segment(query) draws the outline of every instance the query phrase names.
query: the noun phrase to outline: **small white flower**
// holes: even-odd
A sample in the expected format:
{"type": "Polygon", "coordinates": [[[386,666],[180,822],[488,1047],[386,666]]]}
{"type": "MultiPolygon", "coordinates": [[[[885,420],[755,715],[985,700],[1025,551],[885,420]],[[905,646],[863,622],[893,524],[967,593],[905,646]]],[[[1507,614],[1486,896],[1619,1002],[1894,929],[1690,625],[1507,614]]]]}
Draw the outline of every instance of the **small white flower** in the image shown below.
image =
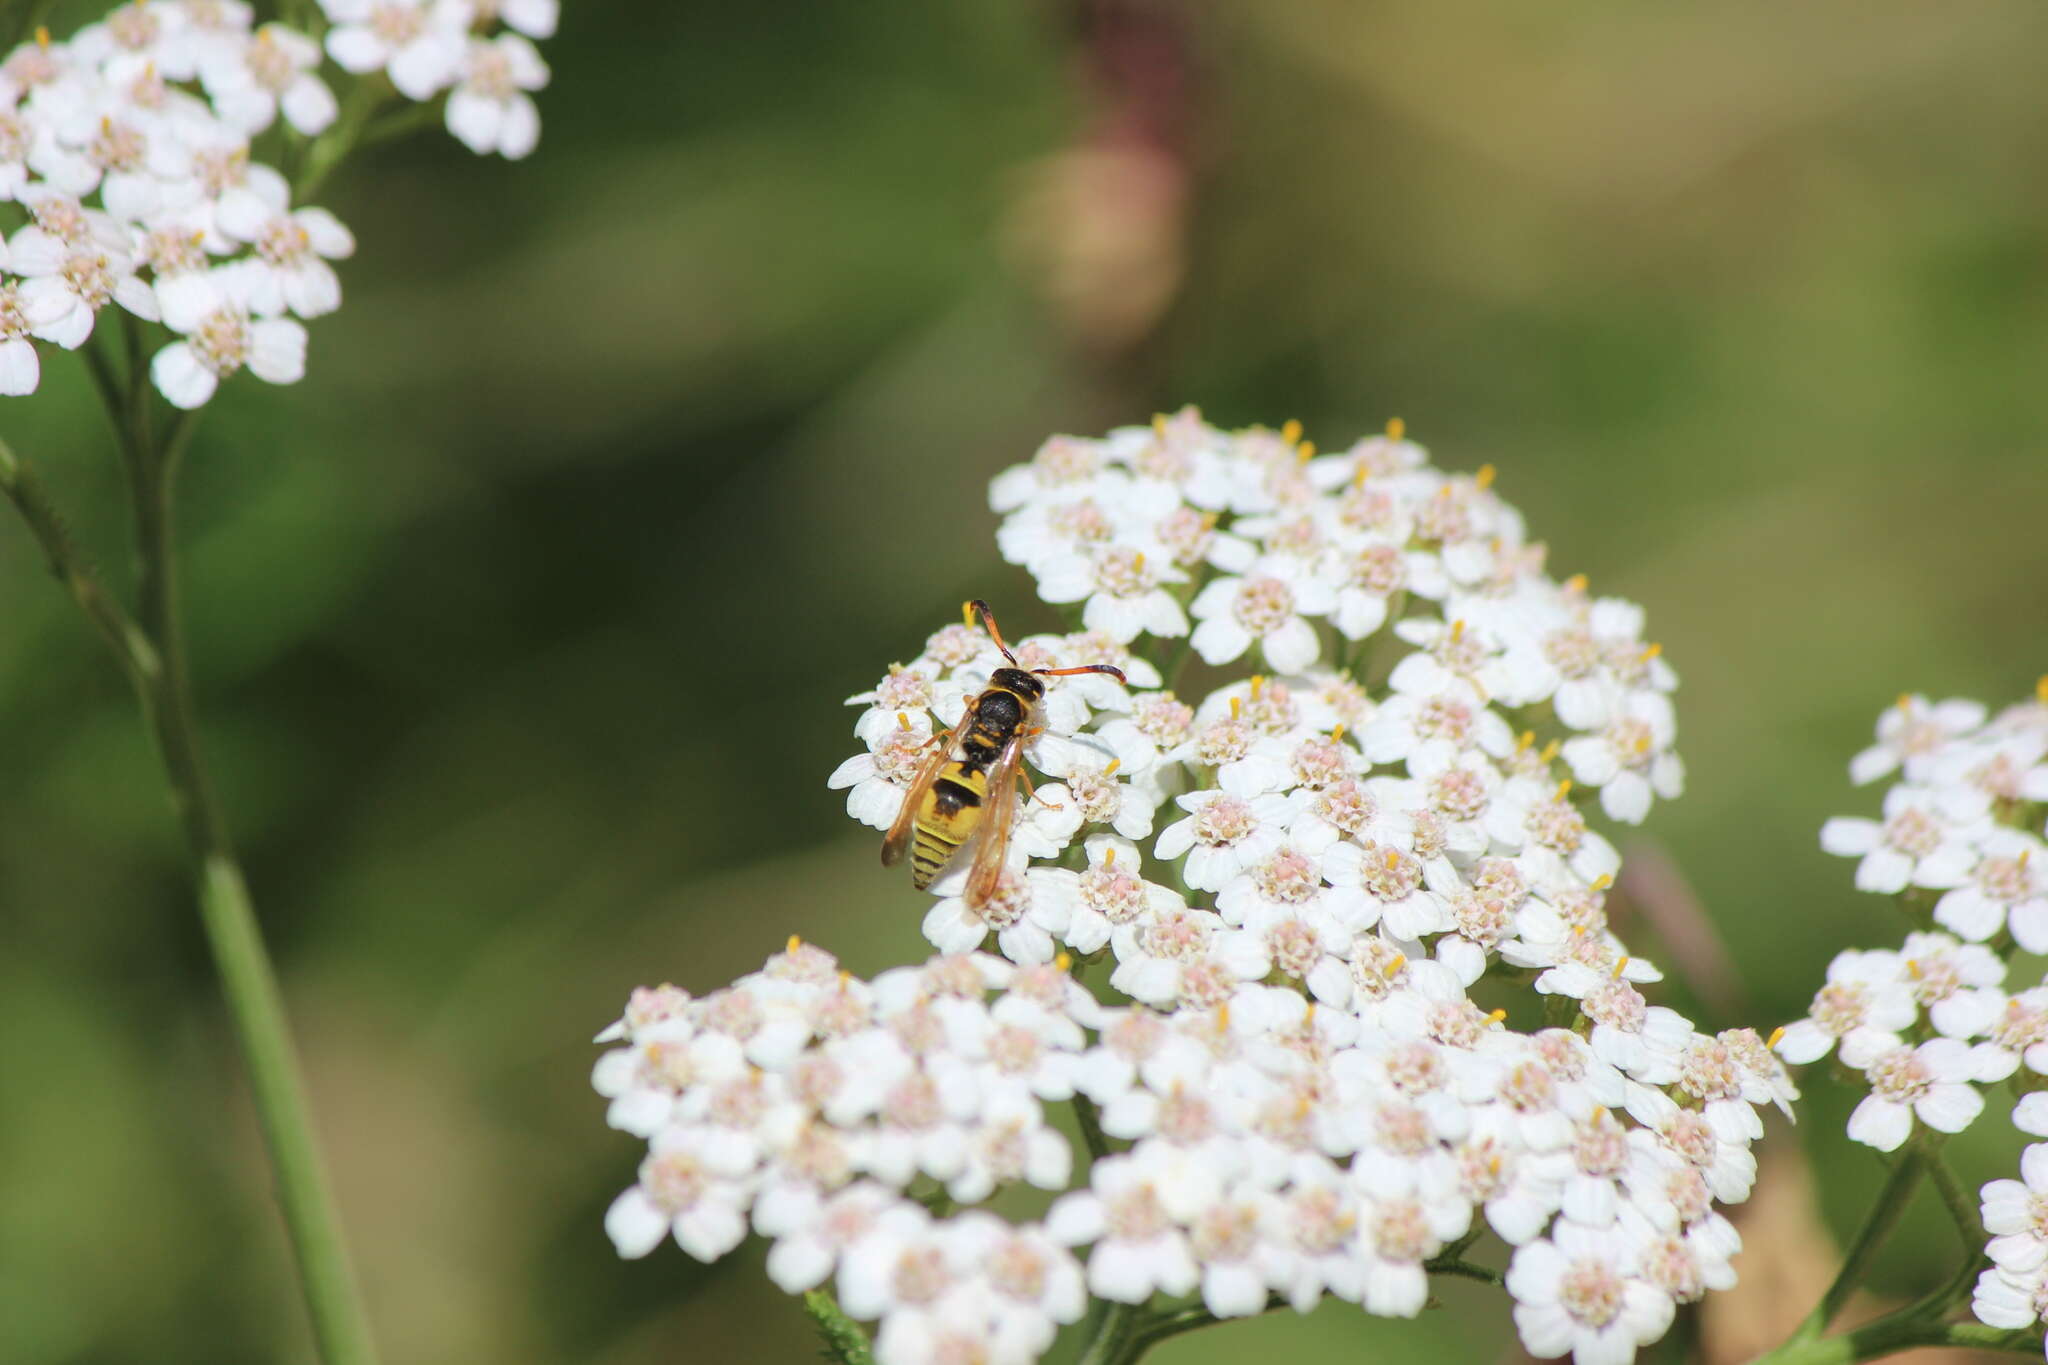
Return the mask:
{"type": "Polygon", "coordinates": [[[1579,1365],[1620,1365],[1633,1359],[1636,1349],[1661,1337],[1671,1323],[1676,1308],[1670,1294],[1638,1274],[1642,1235],[1589,1229],[1563,1221],[1549,1238],[1519,1247],[1510,1264],[1505,1285],[1516,1301],[1514,1318],[1524,1346],[1535,1356],[1549,1359],[1570,1353],[1579,1365]]]}
{"type": "Polygon", "coordinates": [[[849,789],[847,808],[849,816],[875,828],[886,829],[896,820],[906,793],[931,755],[931,719],[927,712],[897,712],[894,725],[865,738],[873,746],[870,752],[857,754],[839,765],[827,780],[828,789],[849,789]]]}
{"type": "Polygon", "coordinates": [[[1981,943],[2008,927],[2015,941],[2028,952],[2048,952],[2048,846],[2029,832],[2003,827],[1986,828],[1975,840],[1979,857],[1966,883],[1948,892],[1935,904],[1934,919],[1967,940],[1981,943]]]}
{"type": "Polygon", "coordinates": [[[0,281],[0,396],[22,396],[35,392],[40,382],[40,364],[36,350],[29,339],[32,329],[21,295],[21,285],[17,280],[0,281]]]}
{"type": "Polygon", "coordinates": [[[471,39],[468,44],[460,80],[448,98],[445,117],[448,130],[479,156],[497,152],[509,159],[522,159],[536,148],[541,131],[538,110],[529,93],[547,85],[550,72],[531,42],[516,34],[504,34],[490,40],[471,39]]]}
{"type": "Polygon", "coordinates": [[[1561,753],[1577,780],[1600,789],[1603,810],[1612,818],[1628,823],[1641,823],[1651,807],[1653,796],[1668,800],[1680,795],[1683,788],[1683,766],[1671,747],[1675,737],[1675,724],[1669,699],[1657,692],[1636,692],[1614,709],[1598,736],[1582,736],[1565,742],[1561,753]]]}
{"type": "Polygon", "coordinates": [[[1954,699],[1933,704],[1921,695],[1906,695],[1880,715],[1876,729],[1878,743],[1856,754],[1848,769],[1853,783],[1862,786],[1903,766],[1907,782],[1922,782],[1929,776],[1934,757],[1953,740],[1977,729],[1985,720],[1986,708],[1978,702],[1954,699]]]}
{"type": "Polygon", "coordinates": [[[1191,814],[1162,830],[1155,842],[1154,855],[1167,862],[1186,857],[1183,873],[1187,886],[1216,892],[1244,869],[1271,855],[1280,847],[1291,810],[1286,798],[1271,794],[1245,799],[1220,790],[1198,791],[1176,798],[1176,803],[1191,814]]]}
{"type": "Polygon", "coordinates": [[[159,282],[156,292],[165,324],[183,338],[158,351],[151,364],[151,378],[170,403],[189,410],[209,401],[220,382],[245,367],[268,383],[296,383],[304,374],[306,334],[302,325],[290,319],[252,319],[219,269],[207,274],[185,275],[159,282]]]}
{"type": "Polygon", "coordinates": [[[1119,1302],[1143,1303],[1157,1291],[1177,1297],[1194,1291],[1202,1277],[1185,1235],[1168,1211],[1161,1190],[1163,1172],[1156,1162],[1133,1153],[1100,1159],[1090,1168],[1090,1188],[1060,1197],[1048,1212],[1046,1229],[1056,1241],[1069,1246],[1094,1243],[1087,1266],[1088,1287],[1097,1296],[1119,1302]]]}
{"type": "Polygon", "coordinates": [[[1962,1132],[1982,1111],[1983,1098],[1971,1083],[1982,1078],[1982,1058],[1967,1044],[1952,1038],[1938,1038],[1915,1047],[1898,1045],[1882,1052],[1861,1065],[1872,1092],[1860,1102],[1848,1122],[1848,1137],[1882,1151],[1895,1151],[1911,1133],[1915,1116],[1929,1127],[1944,1133],[1962,1132]]]}
{"type": "Polygon", "coordinates": [[[456,80],[462,69],[466,46],[460,14],[412,0],[320,0],[333,27],[326,36],[327,52],[343,69],[358,75],[385,69],[401,95],[417,101],[429,99],[456,80]]]}
{"type": "Polygon", "coordinates": [[[252,244],[256,255],[238,266],[237,284],[247,310],[260,317],[272,317],[287,311],[308,319],[335,311],[341,304],[340,280],[326,260],[350,257],[356,248],[353,236],[330,212],[316,208],[299,209],[288,214],[251,214],[248,199],[222,208],[218,224],[229,236],[252,244]]]}
{"type": "Polygon", "coordinates": [[[252,137],[270,127],[280,111],[295,131],[311,138],[328,129],[339,113],[335,96],[315,73],[321,62],[321,47],[307,36],[278,23],[266,23],[237,49],[222,48],[200,65],[199,76],[221,120],[252,137]]]}
{"type": "Polygon", "coordinates": [[[2006,1329],[2023,1329],[2048,1316],[2048,1265],[2022,1274],[1995,1266],[1982,1272],[1977,1282],[1973,1297],[1972,1311],[1979,1320],[1991,1326],[2006,1329]]]}
{"type": "Polygon", "coordinates": [[[1325,584],[1303,572],[1293,560],[1269,557],[1251,566],[1245,576],[1223,576],[1209,583],[1194,599],[1189,610],[1198,622],[1191,640],[1194,648],[1208,664],[1221,665],[1239,658],[1256,642],[1271,669],[1283,673],[1299,672],[1318,661],[1321,643],[1307,617],[1326,613],[1334,602],[1334,593],[1325,584]]]}
{"type": "Polygon", "coordinates": [[[1962,885],[1976,861],[1973,841],[1985,825],[1988,800],[1979,793],[1953,788],[1933,791],[1901,785],[1889,789],[1883,802],[1884,821],[1838,816],[1827,821],[1821,831],[1821,847],[1831,854],[1861,858],[1855,880],[1857,889],[1895,894],[1909,885],[1945,889],[1962,885]]]}
{"type": "Polygon", "coordinates": [[[619,1196],[605,1214],[605,1228],[622,1258],[646,1256],[664,1237],[672,1234],[683,1250],[700,1261],[709,1262],[734,1249],[747,1233],[746,1211],[751,1195],[748,1180],[740,1173],[720,1169],[709,1156],[707,1136],[695,1129],[666,1129],[655,1135],[648,1158],[641,1165],[638,1182],[619,1196]]]}
{"type": "Polygon", "coordinates": [[[1778,1044],[1779,1055],[1796,1064],[1811,1063],[1828,1054],[1839,1040],[1850,1053],[1867,1050],[1880,1036],[1901,1033],[1915,1021],[1919,1012],[1910,986],[1903,978],[1897,953],[1849,950],[1835,956],[1827,970],[1827,983],[1815,996],[1807,1016],[1788,1026],[1778,1044]]]}
{"type": "MultiPolygon", "coordinates": [[[[1003,871],[981,904],[970,904],[964,895],[950,895],[933,905],[923,923],[924,936],[943,952],[963,952],[978,948],[990,933],[994,933],[1003,956],[1020,963],[1040,963],[1052,961],[1054,939],[1066,934],[1074,905],[1076,873],[1054,868],[1012,869],[1003,871]]],[[[943,889],[943,877],[933,888],[943,889]]]]}
{"type": "Polygon", "coordinates": [[[554,36],[559,20],[559,0],[455,0],[459,8],[467,10],[470,16],[469,26],[487,29],[494,20],[500,20],[507,26],[536,39],[546,39],[554,36]]]}
{"type": "Polygon", "coordinates": [[[2048,1264],[2048,1143],[2029,1146],[2021,1156],[2021,1180],[1996,1180],[1983,1185],[1981,1192],[1983,1225],[1992,1236],[1985,1252],[1999,1268],[2018,1274],[2034,1272],[2048,1264]]]}

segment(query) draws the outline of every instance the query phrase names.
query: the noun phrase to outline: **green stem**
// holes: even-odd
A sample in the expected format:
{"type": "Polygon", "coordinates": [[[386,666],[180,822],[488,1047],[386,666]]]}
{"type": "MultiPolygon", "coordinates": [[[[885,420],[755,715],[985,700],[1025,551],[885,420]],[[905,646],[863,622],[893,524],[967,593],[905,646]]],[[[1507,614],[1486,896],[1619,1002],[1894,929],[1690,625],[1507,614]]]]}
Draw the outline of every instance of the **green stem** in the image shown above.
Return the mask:
{"type": "Polygon", "coordinates": [[[1138,1306],[1124,1303],[1112,1303],[1096,1325],[1094,1333],[1077,1360],[1076,1365],[1128,1365],[1136,1360],[1150,1344],[1150,1340],[1138,1337],[1142,1313],[1138,1306]]]}
{"type": "MultiPolygon", "coordinates": [[[[1091,1354],[1109,1335],[1098,1327],[1088,1352],[1084,1352],[1078,1365],[1094,1365],[1098,1359],[1104,1365],[1135,1365],[1151,1347],[1168,1338],[1225,1321],[1214,1314],[1201,1302],[1139,1320],[1126,1329],[1120,1339],[1120,1354],[1091,1354]]],[[[1502,1275],[1490,1268],[1460,1259],[1454,1252],[1446,1251],[1423,1265],[1431,1274],[1445,1274],[1495,1285],[1502,1283],[1502,1275]]],[[[1292,1305],[1285,1296],[1273,1293],[1259,1311],[1266,1314],[1292,1305]]]]}
{"type": "MultiPolygon", "coordinates": [[[[1127,1354],[1121,1358],[1121,1362],[1136,1362],[1154,1345],[1171,1337],[1233,1319],[1220,1319],[1204,1305],[1197,1303],[1155,1317],[1134,1330],[1128,1338],[1127,1354]]],[[[1290,1306],[1289,1299],[1274,1293],[1259,1311],[1265,1313],[1290,1306]]]]}
{"type": "Polygon", "coordinates": [[[1981,1254],[1989,1239],[1980,1219],[1980,1203],[1976,1195],[1963,1186],[1943,1155],[1935,1152],[1930,1161],[1930,1177],[1965,1244],[1966,1252],[1973,1257],[1981,1254]]]}
{"type": "Polygon", "coordinates": [[[296,1256],[317,1347],[326,1365],[373,1365],[376,1357],[352,1275],[333,1200],[312,1132],[309,1110],[292,1050],[283,1003],[240,869],[226,854],[206,858],[200,877],[201,911],[210,946],[248,1069],[257,1113],[271,1158],[278,1196],[296,1256]]]}
{"type": "Polygon", "coordinates": [[[1927,1158],[1918,1141],[1906,1147],[1850,1246],[1839,1273],[1791,1339],[1793,1343],[1810,1342],[1819,1337],[1862,1280],[1878,1250],[1902,1216],[1927,1168],[1927,1158]]]}
{"type": "Polygon", "coordinates": [[[1100,1111],[1093,1101],[1078,1092],[1071,1098],[1079,1130],[1092,1161],[1099,1160],[1109,1153],[1108,1140],[1100,1125],[1100,1111]]]}
{"type": "Polygon", "coordinates": [[[825,1345],[829,1358],[841,1365],[873,1365],[872,1349],[862,1328],[844,1313],[829,1289],[820,1288],[807,1291],[804,1296],[805,1307],[825,1345]]]}
{"type": "Polygon", "coordinates": [[[387,78],[373,74],[360,79],[350,93],[335,124],[314,140],[306,150],[305,159],[292,186],[292,201],[296,204],[305,202],[318,192],[327,179],[363,136],[372,117],[391,89],[387,78]]]}
{"type": "Polygon", "coordinates": [[[249,1073],[252,1096],[275,1174],[278,1197],[292,1243],[318,1348],[327,1365],[372,1365],[375,1354],[347,1256],[335,1205],[316,1146],[307,1100],[294,1056],[282,999],[199,747],[178,600],[173,513],[175,474],[196,418],[181,414],[161,448],[153,448],[148,420],[136,417],[130,428],[145,439],[130,461],[135,532],[139,563],[139,620],[162,662],[153,679],[153,704],[145,707],[198,875],[202,918],[232,1021],[249,1073]]]}
{"type": "Polygon", "coordinates": [[[2031,1329],[2011,1331],[1989,1327],[1979,1322],[1941,1322],[1910,1310],[1895,1313],[1851,1330],[1828,1338],[1791,1341],[1754,1360],[1751,1365],[1850,1365],[1921,1347],[1944,1346],[1975,1350],[2017,1353],[2038,1356],[2043,1352],[2041,1332],[2031,1329]]]}
{"type": "Polygon", "coordinates": [[[0,440],[0,488],[13,503],[42,548],[49,568],[109,646],[145,706],[151,705],[161,664],[155,647],[122,606],[105,588],[70,536],[65,520],[50,500],[33,468],[20,460],[6,443],[0,440]]]}

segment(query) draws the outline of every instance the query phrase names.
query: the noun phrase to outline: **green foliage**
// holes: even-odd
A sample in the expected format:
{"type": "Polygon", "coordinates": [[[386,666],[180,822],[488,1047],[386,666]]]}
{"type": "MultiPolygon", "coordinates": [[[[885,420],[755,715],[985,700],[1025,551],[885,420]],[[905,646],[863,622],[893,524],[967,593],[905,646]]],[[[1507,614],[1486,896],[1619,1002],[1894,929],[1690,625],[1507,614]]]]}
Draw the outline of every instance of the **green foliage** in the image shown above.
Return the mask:
{"type": "MultiPolygon", "coordinates": [[[[822,783],[853,742],[840,704],[980,593],[1020,632],[1052,621],[994,556],[985,480],[1054,429],[1095,430],[1192,399],[1225,424],[1300,416],[1313,438],[1342,440],[1400,414],[1447,468],[1492,462],[1559,569],[1641,601],[1676,668],[1689,793],[1650,821],[1742,965],[1747,994],[1720,1025],[1792,1018],[1840,945],[1896,941],[1889,910],[1814,842],[1827,814],[1867,810],[1842,768],[1899,690],[2008,699],[2031,687],[2048,618],[2045,194],[2032,7],[1920,10],[1303,3],[1188,8],[1190,214],[1184,284],[1154,331],[1107,349],[1065,327],[1008,241],[1020,174],[1095,125],[1068,31],[1036,6],[899,5],[569,7],[532,162],[477,161],[437,134],[353,162],[323,193],[362,240],[299,387],[231,386],[189,452],[182,523],[200,715],[282,974],[386,1359],[641,1362],[801,1359],[816,1348],[802,1310],[748,1265],[704,1273],[671,1248],[621,1266],[599,1227],[637,1145],[603,1128],[587,1040],[643,980],[710,988],[801,933],[864,974],[919,952],[918,905],[822,783]]],[[[168,808],[126,688],[16,525],[0,536],[0,1360],[228,1365],[307,1358],[309,1347],[168,808]]],[[[1454,1311],[1366,1327],[1343,1305],[1175,1338],[1159,1362],[1358,1359],[1490,1358],[1506,1329],[1499,1295],[1459,1285],[1454,1311]]],[[[128,590],[117,461],[82,374],[53,354],[45,393],[8,405],[6,438],[39,466],[113,585],[128,590]]],[[[1831,1214],[1850,1221],[1879,1177],[1823,1100],[1806,1126],[1831,1214]]],[[[1943,1274],[1952,1239],[1931,1224],[1877,1267],[1880,1288],[1943,1274]]],[[[2006,1172],[2009,1150],[1951,1149],[1966,1184],[2006,1172]]]]}

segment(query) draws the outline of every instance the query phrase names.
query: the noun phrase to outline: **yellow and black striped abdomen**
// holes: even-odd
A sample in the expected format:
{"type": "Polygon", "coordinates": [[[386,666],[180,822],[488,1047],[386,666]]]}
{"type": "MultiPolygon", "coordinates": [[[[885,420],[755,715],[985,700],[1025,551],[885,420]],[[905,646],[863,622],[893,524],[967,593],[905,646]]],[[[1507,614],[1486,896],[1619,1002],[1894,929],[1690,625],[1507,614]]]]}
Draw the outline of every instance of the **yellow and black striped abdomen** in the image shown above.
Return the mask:
{"type": "Polygon", "coordinates": [[[912,849],[913,884],[916,889],[925,890],[979,826],[986,787],[986,772],[966,770],[963,763],[955,762],[932,784],[915,819],[912,849]]]}

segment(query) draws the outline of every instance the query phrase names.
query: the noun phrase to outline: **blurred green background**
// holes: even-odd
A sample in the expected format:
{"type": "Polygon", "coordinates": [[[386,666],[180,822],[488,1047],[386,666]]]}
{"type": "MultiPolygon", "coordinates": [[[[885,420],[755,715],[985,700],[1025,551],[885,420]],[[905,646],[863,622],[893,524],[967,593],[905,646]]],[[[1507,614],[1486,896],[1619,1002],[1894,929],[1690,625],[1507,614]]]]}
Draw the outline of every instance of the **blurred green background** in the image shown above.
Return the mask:
{"type": "MultiPolygon", "coordinates": [[[[1899,691],[2018,698],[2048,661],[2048,109],[2038,82],[2048,14],[2035,0],[1673,4],[1293,0],[1266,5],[912,0],[893,5],[569,5],[531,162],[478,161],[438,133],[357,159],[323,197],[360,235],[341,314],[314,325],[309,378],[285,392],[238,380],[206,420],[186,485],[188,596],[204,725],[283,975],[372,1314],[389,1362],[808,1360],[806,1322],[759,1274],[757,1248],[705,1270],[674,1250],[620,1264],[599,1225],[640,1147],[603,1126],[588,1040],[642,981],[712,988],[800,932],[866,973],[919,952],[919,905],[822,782],[853,743],[841,703],[979,593],[1020,633],[1052,621],[994,555],[985,481],[1054,430],[1093,431],[1192,400],[1224,424],[1299,418],[1329,446],[1401,417],[1447,468],[1494,462],[1558,571],[1640,600],[1677,668],[1689,788],[1631,847],[1645,904],[1704,906],[1743,978],[1733,987],[1688,949],[1701,1022],[1771,1024],[1800,1013],[1835,948],[1897,941],[1900,925],[1815,844],[1824,817],[1873,807],[1843,770],[1899,691]]],[[[0,1361],[266,1363],[311,1353],[166,799],[122,682],[12,525],[0,545],[0,1361]]],[[[1157,1360],[1497,1359],[1509,1334],[1501,1300],[1463,1294],[1416,1325],[1368,1322],[1346,1307],[1183,1338],[1157,1360]]],[[[45,474],[123,583],[118,462],[74,363],[53,361],[44,394],[6,407],[6,434],[45,474]]],[[[1841,1137],[1842,1093],[1814,1072],[1806,1141],[1838,1230],[1877,1183],[1877,1161],[1841,1137]]],[[[1950,1244],[1931,1218],[1881,1268],[1895,1290],[1946,1272],[1950,1244]]],[[[1973,1182],[2012,1160],[1990,1122],[1964,1158],[1973,1182]]]]}

